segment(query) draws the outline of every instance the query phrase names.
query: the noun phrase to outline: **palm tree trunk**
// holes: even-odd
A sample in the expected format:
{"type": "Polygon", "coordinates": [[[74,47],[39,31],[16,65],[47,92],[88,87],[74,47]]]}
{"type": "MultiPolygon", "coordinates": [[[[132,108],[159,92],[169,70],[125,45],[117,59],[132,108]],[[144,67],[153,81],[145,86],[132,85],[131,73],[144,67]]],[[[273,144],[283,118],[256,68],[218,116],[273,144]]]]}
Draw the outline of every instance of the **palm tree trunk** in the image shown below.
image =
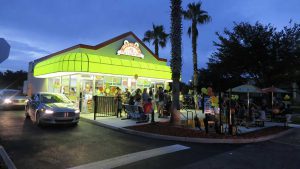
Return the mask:
{"type": "Polygon", "coordinates": [[[182,50],[181,52],[182,44],[182,19],[181,10],[182,12],[181,6],[182,0],[171,0],[171,37],[170,35],[171,41],[171,56],[172,56],[171,60],[172,80],[173,80],[172,87],[172,95],[173,100],[171,116],[170,121],[171,124],[177,124],[181,121],[180,120],[178,113],[180,109],[179,102],[179,88],[181,72],[182,62],[182,50]]]}
{"type": "Polygon", "coordinates": [[[192,45],[193,61],[193,82],[194,94],[197,95],[198,78],[198,74],[197,61],[197,23],[196,21],[192,21],[192,45]]]}
{"type": "Polygon", "coordinates": [[[157,40],[155,43],[155,55],[159,56],[159,45],[157,40]]]}

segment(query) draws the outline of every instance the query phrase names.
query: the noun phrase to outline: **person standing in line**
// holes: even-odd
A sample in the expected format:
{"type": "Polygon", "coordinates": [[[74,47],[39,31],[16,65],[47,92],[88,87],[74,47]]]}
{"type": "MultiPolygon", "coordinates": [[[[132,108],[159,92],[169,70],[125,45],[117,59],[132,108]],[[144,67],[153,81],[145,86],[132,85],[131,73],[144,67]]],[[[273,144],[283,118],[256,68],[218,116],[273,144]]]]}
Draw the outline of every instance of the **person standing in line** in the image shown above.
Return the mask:
{"type": "Polygon", "coordinates": [[[136,90],[136,94],[134,95],[135,105],[138,106],[142,107],[142,102],[141,91],[139,88],[136,90]]]}
{"type": "Polygon", "coordinates": [[[162,116],[169,116],[169,109],[171,105],[171,97],[168,92],[167,90],[164,90],[163,94],[164,92],[164,103],[163,112],[166,112],[162,114],[164,115],[162,116]]]}
{"type": "Polygon", "coordinates": [[[144,88],[142,95],[142,105],[143,105],[148,102],[149,95],[147,91],[147,88],[144,88]]]}
{"type": "Polygon", "coordinates": [[[155,123],[154,116],[154,111],[152,103],[152,98],[149,97],[146,103],[143,105],[144,113],[145,114],[147,118],[146,117],[146,121],[149,121],[149,114],[151,114],[151,123],[155,123]]]}
{"type": "Polygon", "coordinates": [[[154,100],[157,112],[159,114],[158,110],[159,104],[159,91],[157,88],[155,95],[154,96],[154,100]]]}
{"type": "Polygon", "coordinates": [[[117,108],[117,119],[119,116],[119,114],[121,118],[122,116],[122,95],[121,90],[118,86],[117,88],[117,92],[115,98],[115,100],[117,108]]]}
{"type": "Polygon", "coordinates": [[[159,118],[162,117],[163,117],[164,102],[164,95],[163,88],[161,87],[159,87],[158,96],[158,102],[159,100],[158,104],[158,108],[159,118]]]}
{"type": "Polygon", "coordinates": [[[150,97],[153,101],[153,92],[151,88],[149,91],[149,99],[150,97]]]}
{"type": "Polygon", "coordinates": [[[126,88],[124,94],[125,99],[125,103],[128,103],[130,99],[131,94],[128,88],[126,88]]]}

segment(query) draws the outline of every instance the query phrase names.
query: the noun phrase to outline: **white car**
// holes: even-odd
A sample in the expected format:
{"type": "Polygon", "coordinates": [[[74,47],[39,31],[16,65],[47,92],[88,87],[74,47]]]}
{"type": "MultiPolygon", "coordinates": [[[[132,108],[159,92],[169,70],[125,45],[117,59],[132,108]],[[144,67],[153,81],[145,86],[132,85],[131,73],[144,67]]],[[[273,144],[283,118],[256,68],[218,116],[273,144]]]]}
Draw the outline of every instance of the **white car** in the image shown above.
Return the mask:
{"type": "Polygon", "coordinates": [[[25,106],[26,96],[22,95],[20,90],[8,89],[2,89],[4,90],[0,90],[0,109],[15,108],[19,107],[23,107],[25,106]]]}
{"type": "Polygon", "coordinates": [[[76,125],[79,121],[80,115],[80,111],[76,107],[73,102],[68,99],[65,95],[56,93],[39,93],[32,95],[32,97],[28,99],[27,103],[25,107],[25,116],[28,117],[38,125],[47,124],[71,124],[76,125]]]}

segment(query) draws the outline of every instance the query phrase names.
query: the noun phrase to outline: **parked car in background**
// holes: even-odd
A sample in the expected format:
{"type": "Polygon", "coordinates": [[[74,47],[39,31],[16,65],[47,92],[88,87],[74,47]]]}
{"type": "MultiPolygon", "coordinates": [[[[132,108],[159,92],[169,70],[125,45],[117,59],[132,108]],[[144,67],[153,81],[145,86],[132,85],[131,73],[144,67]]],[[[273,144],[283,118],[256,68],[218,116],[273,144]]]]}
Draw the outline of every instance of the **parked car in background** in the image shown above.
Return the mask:
{"type": "Polygon", "coordinates": [[[0,90],[0,109],[7,109],[24,107],[25,106],[26,96],[22,94],[20,90],[8,89],[4,89],[0,90]]]}
{"type": "Polygon", "coordinates": [[[75,125],[78,124],[80,116],[80,111],[76,107],[72,101],[67,98],[64,94],[54,93],[39,93],[32,95],[32,97],[28,99],[27,103],[25,107],[25,116],[28,117],[38,125],[47,124],[71,124],[75,125]]]}

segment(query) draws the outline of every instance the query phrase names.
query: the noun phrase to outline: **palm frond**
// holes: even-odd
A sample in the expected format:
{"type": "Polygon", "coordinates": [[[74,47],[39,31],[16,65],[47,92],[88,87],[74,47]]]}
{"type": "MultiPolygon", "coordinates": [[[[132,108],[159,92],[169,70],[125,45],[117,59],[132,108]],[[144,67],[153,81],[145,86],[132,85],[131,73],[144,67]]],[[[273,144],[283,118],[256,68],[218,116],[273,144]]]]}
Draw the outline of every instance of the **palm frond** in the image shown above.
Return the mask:
{"type": "Polygon", "coordinates": [[[164,46],[165,48],[168,38],[169,34],[166,33],[164,29],[163,25],[158,25],[152,24],[152,30],[149,30],[145,32],[143,40],[145,42],[152,42],[152,45],[156,46],[157,45],[158,45],[163,48],[164,46]]]}

